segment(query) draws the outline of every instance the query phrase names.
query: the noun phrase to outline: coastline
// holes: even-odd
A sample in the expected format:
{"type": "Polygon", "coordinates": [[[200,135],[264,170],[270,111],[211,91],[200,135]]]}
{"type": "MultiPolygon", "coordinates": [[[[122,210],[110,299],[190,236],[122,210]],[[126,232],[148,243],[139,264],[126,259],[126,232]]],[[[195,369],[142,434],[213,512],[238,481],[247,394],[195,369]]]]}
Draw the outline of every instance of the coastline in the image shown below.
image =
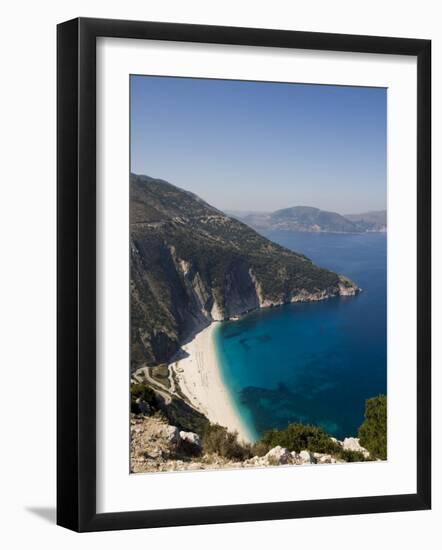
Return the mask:
{"type": "Polygon", "coordinates": [[[223,381],[221,373],[214,340],[215,332],[218,326],[218,322],[213,322],[200,332],[189,342],[181,348],[189,355],[169,365],[173,372],[175,381],[179,386],[180,390],[194,407],[208,418],[210,422],[219,424],[225,427],[230,431],[237,431],[239,439],[245,442],[250,442],[251,438],[246,427],[242,421],[223,381]]]}

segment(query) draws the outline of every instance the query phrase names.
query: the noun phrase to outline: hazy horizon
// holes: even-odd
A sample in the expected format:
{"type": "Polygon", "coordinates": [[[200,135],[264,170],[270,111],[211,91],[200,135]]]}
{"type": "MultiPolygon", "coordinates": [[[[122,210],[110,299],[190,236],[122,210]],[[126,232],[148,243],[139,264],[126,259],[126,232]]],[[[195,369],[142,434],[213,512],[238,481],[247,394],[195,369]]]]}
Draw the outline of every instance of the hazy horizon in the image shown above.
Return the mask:
{"type": "Polygon", "coordinates": [[[268,212],[294,206],[310,206],[346,215],[386,209],[386,88],[368,88],[164,77],[131,76],[131,172],[165,180],[196,194],[210,204],[224,211],[268,212]]]}
{"type": "MultiPolygon", "coordinates": [[[[281,207],[270,210],[241,209],[235,208],[232,209],[228,208],[223,209],[215,204],[205,201],[212,206],[228,214],[256,214],[269,214],[278,210],[294,207],[308,207],[319,208],[320,210],[338,213],[344,216],[349,215],[362,214],[378,212],[387,210],[386,208],[354,211],[342,211],[320,208],[312,204],[288,204],[281,207]]],[[[185,191],[190,191],[174,184],[174,183],[167,180],[161,177],[152,176],[151,174],[145,174],[132,172],[134,175],[150,177],[154,179],[163,180],[184,190],[185,191]]]]}
{"type": "MultiPolygon", "coordinates": [[[[296,207],[308,207],[319,208],[314,205],[310,204],[309,205],[303,204],[294,204],[292,205],[288,205],[278,209],[272,210],[245,210],[225,209],[229,212],[237,214],[251,213],[262,214],[268,214],[276,211],[277,210],[282,210],[287,208],[296,207]]],[[[374,210],[354,211],[350,212],[350,211],[341,212],[337,210],[323,209],[320,208],[320,210],[333,212],[338,213],[344,216],[347,215],[364,214],[368,213],[381,212],[386,211],[386,208],[374,210]]]]}

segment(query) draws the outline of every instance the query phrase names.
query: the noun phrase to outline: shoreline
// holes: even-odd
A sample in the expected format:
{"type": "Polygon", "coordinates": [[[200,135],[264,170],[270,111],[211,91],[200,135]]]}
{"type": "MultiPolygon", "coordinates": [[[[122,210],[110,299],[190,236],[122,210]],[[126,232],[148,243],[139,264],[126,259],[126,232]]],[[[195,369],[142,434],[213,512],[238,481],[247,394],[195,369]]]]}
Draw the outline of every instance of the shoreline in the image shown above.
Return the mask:
{"type": "Polygon", "coordinates": [[[173,369],[175,381],[179,386],[180,391],[184,394],[194,408],[206,416],[211,423],[216,423],[227,428],[230,432],[237,431],[239,440],[250,443],[252,439],[235,406],[223,381],[214,340],[214,335],[219,322],[213,322],[200,332],[189,342],[181,347],[189,355],[172,363],[168,366],[173,369]]]}

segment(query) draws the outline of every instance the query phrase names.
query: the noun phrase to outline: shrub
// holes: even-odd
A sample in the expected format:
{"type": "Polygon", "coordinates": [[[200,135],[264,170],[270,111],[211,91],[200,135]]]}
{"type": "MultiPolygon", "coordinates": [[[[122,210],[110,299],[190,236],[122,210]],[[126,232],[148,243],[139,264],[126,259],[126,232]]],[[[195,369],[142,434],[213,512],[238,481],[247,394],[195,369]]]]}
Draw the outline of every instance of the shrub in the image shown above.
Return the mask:
{"type": "Polygon", "coordinates": [[[362,462],[366,460],[362,452],[350,450],[345,450],[341,448],[337,453],[337,457],[347,462],[362,462]]]}
{"type": "Polygon", "coordinates": [[[137,402],[138,399],[144,401],[150,405],[155,410],[157,406],[157,402],[154,390],[148,386],[140,383],[136,383],[131,385],[130,389],[131,399],[131,412],[136,414],[140,412],[137,402]]]}
{"type": "Polygon", "coordinates": [[[251,449],[253,456],[258,456],[260,457],[265,455],[269,451],[271,447],[270,447],[265,443],[263,441],[259,441],[253,445],[251,449]]]}
{"type": "Polygon", "coordinates": [[[338,453],[341,449],[339,445],[331,440],[329,435],[319,427],[310,425],[305,425],[298,423],[292,423],[284,430],[273,430],[266,432],[259,443],[262,448],[270,449],[278,445],[286,448],[290,451],[295,451],[299,453],[302,449],[307,449],[313,452],[332,454],[338,453]]]}
{"type": "Polygon", "coordinates": [[[237,432],[230,432],[225,428],[217,424],[209,424],[206,428],[203,437],[203,451],[208,454],[215,453],[224,458],[235,460],[244,460],[251,457],[251,450],[249,445],[239,444],[237,436],[237,432]]]}
{"type": "Polygon", "coordinates": [[[387,460],[387,402],[385,394],[368,399],[365,406],[365,418],[363,423],[359,429],[360,444],[368,450],[372,458],[378,458],[383,460],[387,460]]]}
{"type": "Polygon", "coordinates": [[[202,414],[195,410],[182,400],[174,397],[172,397],[171,402],[165,406],[161,406],[164,414],[168,420],[169,424],[177,426],[181,430],[193,432],[197,433],[202,438],[209,423],[208,419],[202,414]]]}

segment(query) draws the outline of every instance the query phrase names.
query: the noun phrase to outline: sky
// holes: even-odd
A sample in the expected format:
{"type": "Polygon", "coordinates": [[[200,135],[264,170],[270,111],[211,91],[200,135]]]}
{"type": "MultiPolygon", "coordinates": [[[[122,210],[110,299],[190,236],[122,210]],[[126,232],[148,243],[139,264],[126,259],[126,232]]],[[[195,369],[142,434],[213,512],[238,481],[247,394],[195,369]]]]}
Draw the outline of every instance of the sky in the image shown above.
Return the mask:
{"type": "Polygon", "coordinates": [[[131,172],[166,180],[177,186],[193,192],[217,208],[232,211],[271,211],[296,205],[312,206],[345,214],[386,209],[386,120],[387,90],[383,88],[352,87],[184,78],[139,76],[132,75],[130,81],[131,107],[131,172]]]}

